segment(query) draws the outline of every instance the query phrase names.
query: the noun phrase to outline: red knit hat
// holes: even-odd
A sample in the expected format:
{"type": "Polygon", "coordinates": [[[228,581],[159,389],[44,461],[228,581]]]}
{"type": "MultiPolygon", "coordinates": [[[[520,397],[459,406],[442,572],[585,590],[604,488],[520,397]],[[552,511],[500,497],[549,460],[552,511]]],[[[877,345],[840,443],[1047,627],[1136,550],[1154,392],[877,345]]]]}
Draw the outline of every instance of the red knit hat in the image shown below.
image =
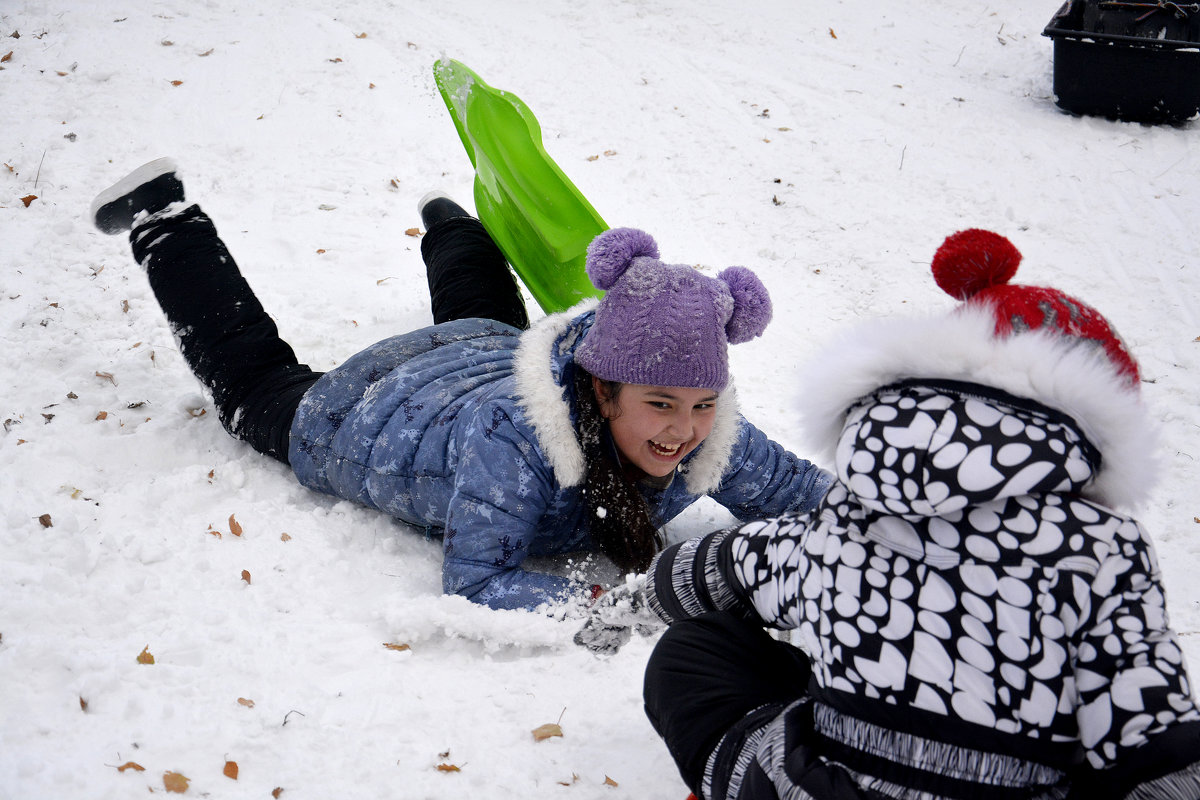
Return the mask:
{"type": "Polygon", "coordinates": [[[1008,284],[1021,261],[1021,254],[1009,240],[995,233],[979,229],[967,229],[947,237],[932,259],[932,270],[937,285],[953,297],[974,306],[990,306],[996,318],[995,334],[1002,337],[1029,331],[1041,331],[1088,340],[1100,346],[1114,368],[1137,389],[1140,380],[1138,366],[1115,330],[1098,311],[1077,299],[1051,288],[1008,284]]]}

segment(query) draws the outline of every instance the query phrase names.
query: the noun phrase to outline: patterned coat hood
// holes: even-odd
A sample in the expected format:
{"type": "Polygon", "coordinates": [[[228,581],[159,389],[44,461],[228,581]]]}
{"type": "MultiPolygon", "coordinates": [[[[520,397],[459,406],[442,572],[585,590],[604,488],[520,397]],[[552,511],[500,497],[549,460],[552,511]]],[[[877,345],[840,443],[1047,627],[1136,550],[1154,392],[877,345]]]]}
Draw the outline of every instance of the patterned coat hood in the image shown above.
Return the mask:
{"type": "MultiPolygon", "coordinates": [[[[975,384],[1029,400],[1065,415],[1096,453],[1089,478],[1077,489],[1083,496],[1109,506],[1135,506],[1146,501],[1157,474],[1156,448],[1157,432],[1138,395],[1114,371],[1101,352],[1085,343],[1035,331],[998,339],[994,334],[995,319],[985,310],[965,307],[950,315],[922,320],[883,320],[863,325],[833,343],[804,373],[801,410],[809,437],[831,456],[836,454],[838,476],[846,481],[849,451],[840,445],[851,408],[882,388],[904,381],[945,380],[975,384]]],[[[929,446],[937,446],[937,438],[930,438],[929,446]]]]}

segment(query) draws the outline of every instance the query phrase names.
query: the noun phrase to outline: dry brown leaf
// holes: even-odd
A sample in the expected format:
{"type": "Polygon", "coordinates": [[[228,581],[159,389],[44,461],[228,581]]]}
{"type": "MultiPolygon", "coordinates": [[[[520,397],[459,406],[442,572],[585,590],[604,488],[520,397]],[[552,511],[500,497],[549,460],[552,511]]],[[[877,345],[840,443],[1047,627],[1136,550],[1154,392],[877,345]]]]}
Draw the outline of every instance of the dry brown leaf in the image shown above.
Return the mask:
{"type": "Polygon", "coordinates": [[[145,768],[135,762],[130,761],[116,768],[121,772],[131,769],[138,772],[145,771],[145,768]]]}
{"type": "Polygon", "coordinates": [[[161,46],[169,47],[174,45],[174,42],[170,40],[165,40],[165,39],[160,42],[161,46]]]}
{"type": "Polygon", "coordinates": [[[368,34],[365,32],[358,34],[356,36],[357,39],[364,39],[368,38],[368,34]]]}
{"type": "Polygon", "coordinates": [[[241,575],[242,580],[244,580],[247,584],[251,584],[251,574],[246,570],[242,570],[241,575]]]}
{"type": "Polygon", "coordinates": [[[172,86],[177,86],[175,87],[182,85],[183,81],[181,80],[171,80],[170,82],[172,86]]]}
{"type": "Polygon", "coordinates": [[[532,731],[533,738],[539,742],[552,737],[563,737],[563,732],[561,726],[556,723],[549,723],[540,726],[532,731]]]}
{"type": "Polygon", "coordinates": [[[231,514],[228,520],[231,533],[236,536],[240,537],[243,533],[243,528],[236,520],[234,514],[231,514]]]}
{"type": "Polygon", "coordinates": [[[37,199],[36,195],[31,194],[20,198],[26,208],[29,207],[33,200],[37,199]]]}
{"type": "Polygon", "coordinates": [[[223,772],[225,776],[234,780],[238,780],[238,766],[236,762],[226,760],[223,772]]]}
{"type": "Polygon", "coordinates": [[[578,782],[579,778],[578,774],[572,773],[572,777],[570,782],[563,781],[559,781],[558,784],[564,786],[568,786],[572,785],[577,782],[578,782]]]}
{"type": "Polygon", "coordinates": [[[401,643],[384,643],[383,646],[387,649],[395,651],[407,651],[411,649],[409,644],[401,643]]]}
{"type": "Polygon", "coordinates": [[[411,237],[417,237],[421,235],[420,229],[415,227],[406,229],[405,234],[411,237]]]}
{"type": "Polygon", "coordinates": [[[109,414],[105,411],[101,411],[96,414],[95,420],[100,421],[106,420],[109,414]]]}
{"type": "Polygon", "coordinates": [[[239,697],[237,700],[238,704],[251,708],[253,708],[255,704],[253,700],[248,699],[239,697]]]}
{"type": "Polygon", "coordinates": [[[206,57],[210,55],[214,52],[214,49],[210,49],[206,51],[198,54],[199,57],[206,57]]]}
{"type": "Polygon", "coordinates": [[[166,772],[163,776],[163,782],[167,792],[184,793],[188,790],[189,779],[185,776],[179,773],[173,772],[166,772]]]}
{"type": "Polygon", "coordinates": [[[50,514],[46,513],[39,516],[38,520],[43,527],[48,528],[52,527],[52,522],[50,514]]]}
{"type": "Polygon", "coordinates": [[[0,63],[6,63],[10,61],[13,55],[14,51],[10,51],[0,58],[0,63]]]}
{"type": "Polygon", "coordinates": [[[292,538],[288,533],[284,532],[281,535],[280,539],[285,542],[290,541],[292,538]]]}
{"type": "Polygon", "coordinates": [[[343,59],[339,57],[335,57],[327,60],[331,63],[342,63],[343,59]]]}
{"type": "Polygon", "coordinates": [[[604,783],[606,785],[610,785],[614,787],[619,786],[618,782],[606,775],[604,783]]]}
{"type": "Polygon", "coordinates": [[[316,250],[317,255],[318,254],[323,254],[327,252],[324,248],[320,248],[316,250]]]}
{"type": "Polygon", "coordinates": [[[282,787],[276,787],[272,792],[272,797],[278,799],[283,791],[282,787]]]}
{"type": "Polygon", "coordinates": [[[458,766],[451,764],[446,763],[442,763],[437,765],[436,770],[444,772],[460,772],[461,770],[458,766]]]}
{"type": "Polygon", "coordinates": [[[592,161],[596,161],[599,159],[599,155],[590,155],[592,156],[588,156],[586,160],[590,162],[592,161]]]}
{"type": "Polygon", "coordinates": [[[1194,517],[1194,522],[1199,523],[1200,523],[1200,517],[1194,517]]]}
{"type": "Polygon", "coordinates": [[[369,83],[369,89],[373,89],[377,87],[376,86],[373,82],[371,83],[369,83]]]}
{"type": "Polygon", "coordinates": [[[140,664],[153,665],[155,662],[154,656],[148,651],[148,645],[146,645],[141,653],[137,657],[137,662],[140,664]]]}
{"type": "Polygon", "coordinates": [[[86,712],[88,708],[88,704],[86,700],[80,695],[79,700],[80,706],[82,711],[86,712]]]}
{"type": "Polygon", "coordinates": [[[130,309],[130,305],[128,300],[124,299],[122,302],[122,307],[123,313],[129,313],[130,309]]]}
{"type": "Polygon", "coordinates": [[[107,380],[115,386],[116,386],[116,382],[114,377],[112,373],[96,371],[95,376],[104,380],[107,380]]]}
{"type": "Polygon", "coordinates": [[[831,29],[830,27],[829,32],[830,37],[836,40],[838,38],[836,34],[832,28],[831,29]]]}

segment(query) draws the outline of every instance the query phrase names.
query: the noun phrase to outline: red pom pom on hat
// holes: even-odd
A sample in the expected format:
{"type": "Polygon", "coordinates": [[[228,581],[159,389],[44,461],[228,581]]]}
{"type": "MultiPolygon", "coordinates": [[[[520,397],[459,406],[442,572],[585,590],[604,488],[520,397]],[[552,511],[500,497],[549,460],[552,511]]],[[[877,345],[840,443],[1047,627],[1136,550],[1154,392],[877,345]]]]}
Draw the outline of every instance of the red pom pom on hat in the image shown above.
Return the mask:
{"type": "Polygon", "coordinates": [[[948,236],[935,254],[931,267],[937,285],[957,300],[989,308],[995,319],[995,336],[1004,337],[1024,332],[1039,331],[1078,340],[1087,340],[1102,347],[1111,365],[1136,389],[1140,377],[1137,363],[1108,321],[1094,308],[1054,288],[1010,284],[1021,261],[1021,254],[1008,239],[996,233],[980,229],[967,229],[948,236]]]}
{"type": "Polygon", "coordinates": [[[932,263],[932,271],[938,286],[957,300],[965,300],[990,287],[1006,284],[1015,274],[1022,257],[1019,251],[1007,238],[990,231],[979,229],[967,229],[948,236],[935,254],[932,263]]]}

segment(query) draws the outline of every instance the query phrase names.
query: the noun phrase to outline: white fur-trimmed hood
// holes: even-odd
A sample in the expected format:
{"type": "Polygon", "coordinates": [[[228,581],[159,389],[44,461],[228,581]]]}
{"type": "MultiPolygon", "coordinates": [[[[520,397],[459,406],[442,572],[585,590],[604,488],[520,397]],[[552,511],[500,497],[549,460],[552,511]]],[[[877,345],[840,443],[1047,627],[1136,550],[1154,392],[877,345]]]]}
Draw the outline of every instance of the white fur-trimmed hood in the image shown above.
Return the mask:
{"type": "MultiPolygon", "coordinates": [[[[586,465],[582,448],[577,438],[563,373],[588,327],[577,323],[579,317],[595,309],[598,300],[587,299],[568,310],[544,317],[523,334],[515,356],[514,373],[518,403],[524,412],[561,486],[581,485],[586,475],[586,465]]],[[[712,432],[679,469],[689,492],[700,495],[716,490],[727,467],[738,432],[738,413],[736,395],[732,383],[721,393],[712,432]]]]}
{"type": "Polygon", "coordinates": [[[936,318],[880,320],[860,325],[821,350],[820,356],[803,371],[801,410],[806,431],[831,459],[850,405],[879,388],[906,379],[945,379],[977,383],[1033,400],[1067,414],[1079,424],[1081,433],[1100,451],[1102,463],[1093,482],[1083,494],[1106,505],[1134,506],[1146,500],[1157,476],[1157,426],[1153,423],[1137,392],[1114,370],[1098,347],[1059,335],[1031,331],[1002,338],[994,336],[995,320],[989,309],[966,306],[953,313],[936,318]]]}

